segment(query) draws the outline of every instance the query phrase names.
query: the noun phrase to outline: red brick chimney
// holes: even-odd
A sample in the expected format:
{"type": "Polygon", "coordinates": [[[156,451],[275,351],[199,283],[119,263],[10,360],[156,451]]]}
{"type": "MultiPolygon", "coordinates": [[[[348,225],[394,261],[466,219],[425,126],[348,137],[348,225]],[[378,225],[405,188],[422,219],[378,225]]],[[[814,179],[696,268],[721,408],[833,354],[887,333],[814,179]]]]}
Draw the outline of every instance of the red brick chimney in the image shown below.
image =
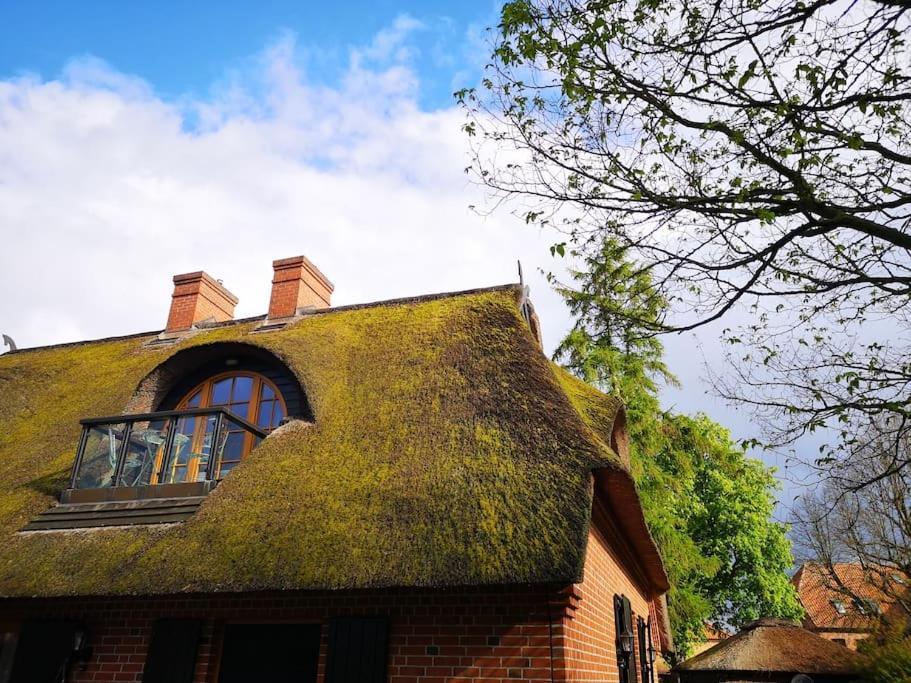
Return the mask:
{"type": "Polygon", "coordinates": [[[233,319],[234,309],[239,300],[221,284],[203,271],[173,276],[173,281],[175,286],[167,324],[166,332],[186,330],[199,322],[210,319],[221,322],[233,319]]]}
{"type": "Polygon", "coordinates": [[[334,289],[332,284],[305,256],[297,256],[273,261],[274,277],[273,277],[268,316],[269,319],[285,318],[294,316],[300,308],[309,307],[320,309],[329,307],[331,295],[334,289]]]}

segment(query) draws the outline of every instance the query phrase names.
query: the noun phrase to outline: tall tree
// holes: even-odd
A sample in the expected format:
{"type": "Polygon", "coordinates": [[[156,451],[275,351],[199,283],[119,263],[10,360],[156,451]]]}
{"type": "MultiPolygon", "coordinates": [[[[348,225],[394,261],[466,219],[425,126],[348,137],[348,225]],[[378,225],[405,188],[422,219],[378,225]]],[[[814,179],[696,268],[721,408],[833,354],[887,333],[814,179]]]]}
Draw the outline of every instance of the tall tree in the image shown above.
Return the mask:
{"type": "Polygon", "coordinates": [[[669,603],[676,642],[681,655],[702,638],[705,622],[738,627],[761,616],[798,617],[801,612],[786,573],[792,562],[784,526],[773,521],[775,481],[770,470],[746,456],[727,430],[703,415],[689,416],[662,411],[659,398],[660,384],[676,382],[663,361],[661,341],[648,335],[626,313],[633,310],[641,318],[654,319],[661,315],[664,302],[657,296],[647,275],[638,271],[619,244],[607,240],[596,254],[587,254],[584,268],[573,272],[573,284],[555,284],[572,311],[576,323],[555,352],[555,357],[581,378],[622,399],[627,406],[632,466],[649,525],[662,551],[673,586],[669,603]]]}
{"type": "Polygon", "coordinates": [[[520,197],[526,221],[561,228],[575,245],[596,255],[606,235],[629,250],[669,306],[660,318],[638,320],[649,331],[685,330],[719,319],[740,306],[752,312],[750,325],[727,334],[730,343],[747,347],[721,391],[754,406],[767,428],[767,444],[788,445],[807,432],[827,428],[832,440],[811,463],[826,473],[851,460],[865,426],[885,413],[906,421],[911,415],[911,95],[911,4],[905,0],[511,0],[504,5],[484,87],[456,93],[470,114],[466,129],[476,143],[475,172],[500,197],[520,197]]]}

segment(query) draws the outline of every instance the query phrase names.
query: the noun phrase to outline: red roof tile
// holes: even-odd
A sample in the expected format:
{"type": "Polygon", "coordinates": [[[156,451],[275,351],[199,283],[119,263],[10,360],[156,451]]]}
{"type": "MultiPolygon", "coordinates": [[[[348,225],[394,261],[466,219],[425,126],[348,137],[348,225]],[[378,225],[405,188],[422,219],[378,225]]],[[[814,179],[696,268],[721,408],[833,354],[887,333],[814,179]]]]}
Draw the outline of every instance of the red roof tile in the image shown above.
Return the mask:
{"type": "Polygon", "coordinates": [[[800,600],[807,614],[803,625],[812,629],[872,631],[877,622],[877,609],[883,613],[889,611],[895,601],[890,595],[894,595],[895,588],[903,585],[897,581],[907,580],[901,574],[891,570],[866,568],[858,563],[838,563],[833,566],[834,573],[825,565],[805,563],[791,579],[800,600]],[[854,596],[863,600],[867,605],[855,603],[854,596]]]}

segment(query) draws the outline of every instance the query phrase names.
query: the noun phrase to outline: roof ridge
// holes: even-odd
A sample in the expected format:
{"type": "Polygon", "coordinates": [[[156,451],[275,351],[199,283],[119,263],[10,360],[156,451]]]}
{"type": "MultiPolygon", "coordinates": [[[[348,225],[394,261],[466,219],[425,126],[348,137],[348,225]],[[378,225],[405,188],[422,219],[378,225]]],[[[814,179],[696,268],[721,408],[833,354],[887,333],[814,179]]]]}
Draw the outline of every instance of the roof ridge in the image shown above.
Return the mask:
{"type": "MultiPolygon", "coordinates": [[[[520,290],[522,286],[519,282],[493,286],[388,299],[362,303],[337,306],[312,311],[307,313],[304,317],[376,307],[403,305],[432,301],[447,298],[499,291],[520,290]]],[[[14,351],[8,351],[0,356],[13,355],[45,350],[132,339],[160,335],[164,330],[158,329],[143,332],[43,345],[19,348],[14,351]]],[[[267,314],[262,314],[203,326],[202,331],[267,320],[267,314]]]]}

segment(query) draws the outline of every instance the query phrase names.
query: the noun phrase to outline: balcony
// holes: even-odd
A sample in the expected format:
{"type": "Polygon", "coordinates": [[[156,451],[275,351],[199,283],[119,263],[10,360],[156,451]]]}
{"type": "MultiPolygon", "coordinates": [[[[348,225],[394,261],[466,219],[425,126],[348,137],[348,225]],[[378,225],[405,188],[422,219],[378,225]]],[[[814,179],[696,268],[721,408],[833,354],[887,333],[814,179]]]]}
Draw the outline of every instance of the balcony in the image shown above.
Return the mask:
{"type": "Polygon", "coordinates": [[[203,496],[267,435],[264,431],[223,407],[213,407],[85,419],[69,487],[61,497],[61,503],[91,503],[169,498],[185,496],[203,496]]]}

